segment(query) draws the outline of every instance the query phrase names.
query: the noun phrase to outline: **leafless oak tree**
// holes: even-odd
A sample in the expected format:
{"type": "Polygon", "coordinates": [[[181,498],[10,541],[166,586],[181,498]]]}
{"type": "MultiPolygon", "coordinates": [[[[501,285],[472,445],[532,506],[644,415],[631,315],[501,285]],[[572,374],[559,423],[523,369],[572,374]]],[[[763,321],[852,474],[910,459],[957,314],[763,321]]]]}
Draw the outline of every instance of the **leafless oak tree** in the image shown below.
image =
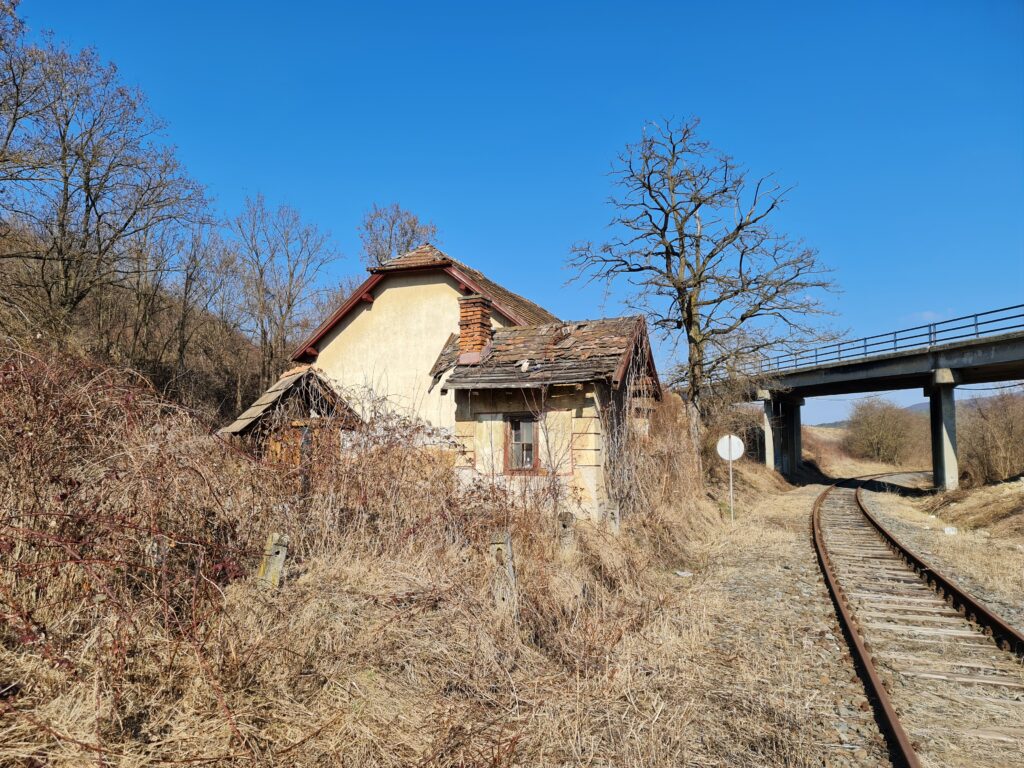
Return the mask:
{"type": "Polygon", "coordinates": [[[433,223],[422,221],[413,213],[400,207],[396,202],[385,206],[374,205],[364,216],[359,228],[359,233],[363,248],[362,259],[368,267],[376,266],[405,253],[427,242],[436,241],[438,232],[437,228],[433,223]]]}
{"type": "Polygon", "coordinates": [[[573,247],[570,263],[581,279],[630,286],[629,304],[647,315],[652,326],[671,336],[685,334],[687,357],[679,375],[690,401],[701,413],[709,383],[770,350],[822,338],[815,317],[825,313],[818,294],[834,286],[815,251],[773,229],[770,219],[782,204],[787,191],[769,176],[749,181],[743,168],[697,136],[698,119],[679,122],[668,120],[648,126],[640,142],[628,145],[612,171],[620,192],[609,200],[616,212],[612,221],[613,239],[599,246],[586,241],[573,247]]]}
{"type": "Polygon", "coordinates": [[[286,205],[270,211],[262,195],[246,200],[243,212],[231,223],[237,244],[244,288],[244,306],[250,336],[255,339],[260,351],[260,381],[262,386],[269,385],[280,372],[278,368],[287,362],[290,345],[297,342],[297,334],[302,331],[310,309],[316,305],[315,285],[321,270],[336,257],[328,236],[313,225],[303,222],[298,212],[286,205]]]}

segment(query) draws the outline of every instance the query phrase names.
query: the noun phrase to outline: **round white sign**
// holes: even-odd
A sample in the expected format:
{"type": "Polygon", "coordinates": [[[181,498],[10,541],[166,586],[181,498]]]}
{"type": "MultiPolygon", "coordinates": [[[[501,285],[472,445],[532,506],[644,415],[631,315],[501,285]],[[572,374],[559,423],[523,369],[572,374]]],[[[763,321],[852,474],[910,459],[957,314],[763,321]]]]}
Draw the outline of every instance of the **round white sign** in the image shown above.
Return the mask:
{"type": "Polygon", "coordinates": [[[719,440],[716,447],[719,455],[723,460],[732,461],[738,460],[744,454],[744,445],[742,441],[738,436],[732,435],[726,435],[719,440]]]}

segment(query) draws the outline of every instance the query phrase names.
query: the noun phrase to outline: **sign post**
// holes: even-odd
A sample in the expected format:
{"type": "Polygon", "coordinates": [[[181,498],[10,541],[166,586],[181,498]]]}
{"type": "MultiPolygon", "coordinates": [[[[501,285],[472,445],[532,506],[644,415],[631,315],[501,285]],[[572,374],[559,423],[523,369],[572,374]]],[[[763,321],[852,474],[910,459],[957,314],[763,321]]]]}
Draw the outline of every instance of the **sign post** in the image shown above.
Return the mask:
{"type": "Polygon", "coordinates": [[[729,471],[729,495],[730,513],[731,521],[735,522],[733,487],[733,461],[737,460],[744,454],[744,445],[741,439],[737,436],[729,434],[722,437],[718,442],[716,448],[717,452],[722,459],[728,461],[729,471]]]}

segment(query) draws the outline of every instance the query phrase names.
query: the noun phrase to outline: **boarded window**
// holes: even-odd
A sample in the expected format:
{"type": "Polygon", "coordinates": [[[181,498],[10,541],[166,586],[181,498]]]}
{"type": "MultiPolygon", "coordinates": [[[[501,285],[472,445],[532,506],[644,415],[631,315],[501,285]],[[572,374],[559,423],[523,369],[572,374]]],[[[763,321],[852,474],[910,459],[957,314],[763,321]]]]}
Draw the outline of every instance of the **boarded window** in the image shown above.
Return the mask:
{"type": "Polygon", "coordinates": [[[531,470],[535,468],[536,454],[536,424],[534,418],[529,416],[516,416],[508,418],[508,432],[507,469],[512,470],[531,470]]]}

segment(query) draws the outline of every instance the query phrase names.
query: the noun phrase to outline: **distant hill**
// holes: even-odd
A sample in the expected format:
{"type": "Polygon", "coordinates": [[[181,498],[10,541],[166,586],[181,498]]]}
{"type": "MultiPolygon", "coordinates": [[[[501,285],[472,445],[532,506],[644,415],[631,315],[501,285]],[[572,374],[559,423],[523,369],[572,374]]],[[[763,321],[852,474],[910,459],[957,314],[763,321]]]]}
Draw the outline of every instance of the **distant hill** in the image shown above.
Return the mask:
{"type": "MultiPolygon", "coordinates": [[[[957,404],[958,409],[965,409],[977,407],[989,399],[999,395],[987,395],[964,399],[958,399],[957,404]]],[[[922,413],[926,415],[929,413],[929,403],[926,401],[908,406],[903,410],[915,413],[922,413]]],[[[843,420],[808,426],[814,426],[825,428],[841,429],[846,428],[848,422],[843,420]]]]}
{"type": "MultiPolygon", "coordinates": [[[[957,405],[958,409],[967,409],[976,408],[983,405],[987,401],[1000,395],[986,395],[976,397],[966,398],[962,397],[957,399],[957,405]]],[[[904,409],[911,412],[929,414],[929,402],[922,402],[907,407],[904,409]]],[[[1014,390],[1006,390],[1006,392],[1011,392],[1014,390]]]]}

